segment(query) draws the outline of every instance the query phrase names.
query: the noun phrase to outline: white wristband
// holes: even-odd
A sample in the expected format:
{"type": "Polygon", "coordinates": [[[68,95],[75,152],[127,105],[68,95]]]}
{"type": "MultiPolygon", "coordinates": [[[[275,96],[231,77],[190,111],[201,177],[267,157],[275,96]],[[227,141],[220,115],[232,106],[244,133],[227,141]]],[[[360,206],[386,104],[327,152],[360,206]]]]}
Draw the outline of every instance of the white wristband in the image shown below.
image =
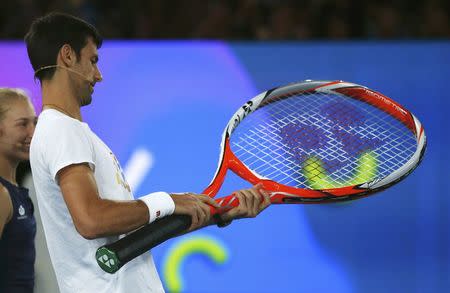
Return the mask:
{"type": "Polygon", "coordinates": [[[143,201],[147,206],[149,213],[149,223],[150,223],[160,218],[173,214],[175,208],[175,204],[173,200],[169,194],[165,192],[156,192],[140,197],[139,200],[143,201]]]}

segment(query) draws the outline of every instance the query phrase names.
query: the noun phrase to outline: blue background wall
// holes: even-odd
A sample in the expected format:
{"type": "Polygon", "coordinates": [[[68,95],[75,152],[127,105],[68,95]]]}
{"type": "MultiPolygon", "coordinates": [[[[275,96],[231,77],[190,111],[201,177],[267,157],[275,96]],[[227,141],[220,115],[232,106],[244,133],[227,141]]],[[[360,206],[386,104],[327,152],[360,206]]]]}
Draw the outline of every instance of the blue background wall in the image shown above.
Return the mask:
{"type": "MultiPolygon", "coordinates": [[[[217,166],[221,133],[229,118],[241,104],[261,91],[291,82],[306,79],[340,79],[365,85],[394,99],[413,112],[424,124],[428,140],[428,149],[421,166],[403,182],[375,196],[344,204],[281,206],[272,206],[256,219],[239,221],[224,229],[211,227],[170,241],[152,250],[163,280],[168,288],[174,283],[166,278],[165,270],[178,270],[184,292],[441,292],[450,287],[449,273],[450,253],[449,229],[450,225],[448,130],[450,120],[447,110],[450,105],[447,88],[450,81],[450,42],[380,42],[236,43],[206,42],[106,42],[100,53],[99,65],[105,80],[96,86],[92,106],[83,110],[84,118],[114,151],[132,180],[136,197],[156,190],[201,192],[208,184],[217,166]],[[174,252],[190,244],[180,260],[171,261],[174,252]],[[148,164],[135,164],[137,154],[144,154],[148,164]],[[223,263],[212,261],[222,253],[223,263]]],[[[4,43],[0,44],[0,86],[27,87],[40,110],[39,86],[32,81],[32,72],[22,43],[4,43]]],[[[248,185],[231,175],[226,183],[223,194],[248,185]]]]}

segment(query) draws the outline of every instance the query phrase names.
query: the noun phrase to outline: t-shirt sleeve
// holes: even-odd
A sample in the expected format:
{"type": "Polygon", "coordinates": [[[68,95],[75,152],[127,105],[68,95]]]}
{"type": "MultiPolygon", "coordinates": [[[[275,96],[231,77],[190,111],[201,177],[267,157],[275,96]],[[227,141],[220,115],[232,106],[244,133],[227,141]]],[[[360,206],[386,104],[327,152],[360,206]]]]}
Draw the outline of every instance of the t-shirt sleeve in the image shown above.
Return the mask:
{"type": "Polygon", "coordinates": [[[92,143],[82,124],[66,119],[58,119],[57,123],[48,129],[44,146],[43,154],[50,173],[53,179],[56,181],[56,176],[59,171],[69,165],[87,163],[92,170],[95,171],[94,155],[92,143]]]}

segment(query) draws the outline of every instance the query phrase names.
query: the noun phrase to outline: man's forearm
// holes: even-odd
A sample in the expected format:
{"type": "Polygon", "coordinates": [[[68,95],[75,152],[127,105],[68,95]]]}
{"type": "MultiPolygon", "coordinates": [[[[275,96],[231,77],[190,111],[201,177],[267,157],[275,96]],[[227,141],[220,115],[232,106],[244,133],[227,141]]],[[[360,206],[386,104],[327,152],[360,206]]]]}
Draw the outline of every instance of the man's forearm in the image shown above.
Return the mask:
{"type": "Polygon", "coordinates": [[[124,234],[134,230],[149,222],[149,214],[147,206],[143,202],[138,200],[130,201],[117,201],[102,199],[87,209],[85,215],[79,216],[77,220],[74,219],[74,223],[78,231],[84,238],[91,239],[116,235],[124,234]]]}

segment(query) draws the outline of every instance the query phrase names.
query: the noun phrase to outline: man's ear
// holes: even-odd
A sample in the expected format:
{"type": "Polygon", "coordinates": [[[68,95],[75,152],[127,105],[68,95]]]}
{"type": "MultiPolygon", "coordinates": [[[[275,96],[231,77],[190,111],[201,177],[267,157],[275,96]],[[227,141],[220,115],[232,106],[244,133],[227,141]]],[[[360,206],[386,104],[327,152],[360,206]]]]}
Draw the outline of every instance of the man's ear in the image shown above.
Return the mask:
{"type": "Polygon", "coordinates": [[[69,44],[64,44],[61,48],[58,55],[58,58],[61,63],[61,65],[68,67],[71,67],[76,61],[76,56],[75,52],[69,44]]]}

